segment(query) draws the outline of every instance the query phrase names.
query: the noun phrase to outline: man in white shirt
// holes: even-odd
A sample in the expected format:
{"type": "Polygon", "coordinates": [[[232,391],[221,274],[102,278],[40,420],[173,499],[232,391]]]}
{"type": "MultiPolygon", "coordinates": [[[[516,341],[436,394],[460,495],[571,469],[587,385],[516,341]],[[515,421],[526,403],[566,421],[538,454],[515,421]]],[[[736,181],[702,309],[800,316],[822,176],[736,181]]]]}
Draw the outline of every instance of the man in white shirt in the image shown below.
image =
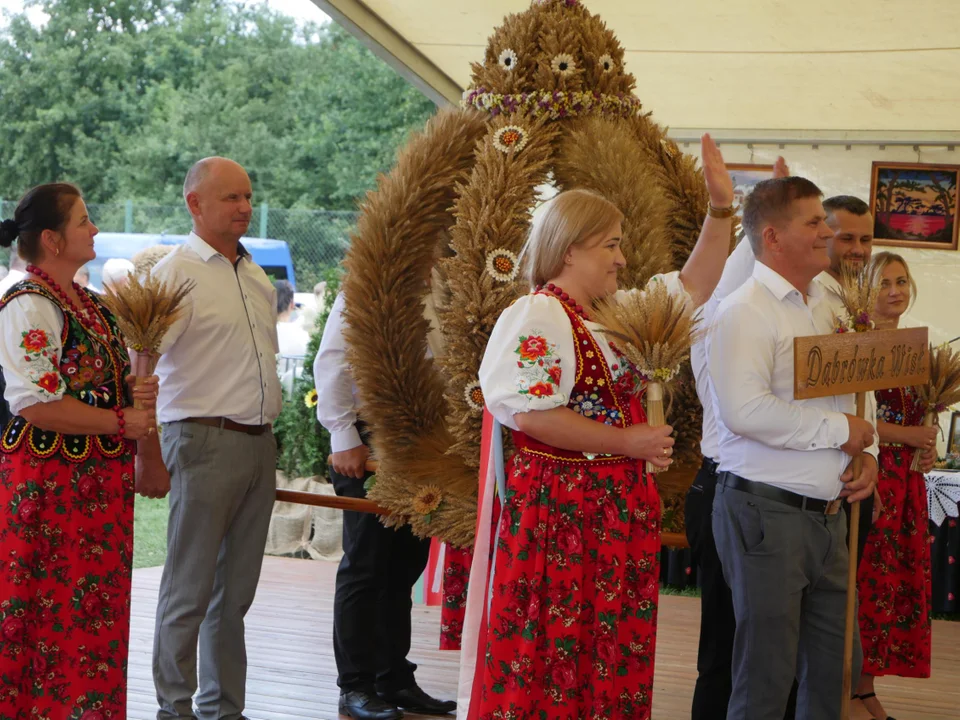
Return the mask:
{"type": "Polygon", "coordinates": [[[276,445],[271,426],[281,409],[281,392],[276,370],[276,291],[264,271],[254,263],[240,242],[252,216],[250,178],[241,166],[230,160],[215,157],[201,160],[188,171],[183,193],[194,225],[188,239],[158,262],[152,274],[169,283],[194,282],[185,312],[164,338],[157,375],[161,378],[157,417],[162,424],[163,461],[171,474],[170,508],[167,556],[160,587],[153,652],[153,672],[159,705],[158,720],[195,717],[201,720],[241,720],[245,702],[246,658],[243,618],[254,600],[276,488],[276,445]],[[198,641],[199,645],[199,690],[194,711],[192,698],[198,687],[198,641]]]}
{"type": "MultiPolygon", "coordinates": [[[[713,517],[714,535],[726,582],[732,590],[736,624],[731,697],[727,717],[731,720],[781,720],[795,676],[799,681],[797,717],[803,720],[834,718],[841,701],[844,621],[848,559],[842,500],[857,501],[872,495],[877,473],[874,425],[856,416],[853,395],[801,400],[794,400],[793,338],[832,332],[833,310],[816,276],[831,265],[826,246],[834,234],[827,225],[818,187],[806,179],[791,177],[760,182],[744,203],[743,224],[757,259],[751,279],[720,303],[707,343],[708,370],[718,421],[720,463],[713,517]],[[865,452],[861,475],[853,478],[852,458],[865,452]]],[[[859,674],[859,642],[855,643],[855,676],[859,674]]]]}
{"type": "MultiPolygon", "coordinates": [[[[860,269],[870,262],[873,243],[874,219],[866,202],[854,196],[838,195],[822,201],[827,216],[826,221],[834,235],[828,243],[828,252],[830,259],[830,267],[816,278],[827,290],[829,300],[839,317],[846,313],[843,307],[841,283],[843,264],[860,269]]],[[[872,524],[876,496],[872,495],[861,502],[857,555],[858,565],[863,553],[868,533],[872,524]]],[[[875,422],[876,414],[875,394],[867,392],[867,417],[875,422]]]]}
{"type": "MultiPolygon", "coordinates": [[[[412,588],[426,567],[431,542],[414,536],[408,526],[397,530],[383,526],[376,515],[356,512],[343,512],[343,558],[338,569],[334,605],[334,647],[340,691],[339,713],[360,720],[394,720],[404,716],[400,708],[416,714],[445,714],[456,710],[456,702],[432,698],[417,685],[414,675],[417,666],[407,660],[411,642],[412,588]]],[[[317,419],[331,434],[332,463],[330,478],[337,496],[365,498],[365,482],[371,475],[364,470],[369,455],[363,423],[359,417],[360,399],[346,357],[344,295],[340,292],[331,308],[313,367],[318,398],[317,419]]],[[[428,356],[438,356],[442,348],[432,295],[427,295],[423,314],[432,323],[428,341],[428,356]]]]}
{"type": "MultiPolygon", "coordinates": [[[[706,343],[704,338],[692,347],[691,356],[698,396],[703,407],[703,432],[701,446],[703,465],[687,495],[685,514],[688,538],[698,566],[702,609],[697,683],[694,691],[692,720],[723,719],[730,694],[731,664],[735,626],[732,596],[722,576],[722,569],[713,536],[711,511],[715,492],[719,452],[719,439],[707,368],[706,343]],[[723,714],[718,715],[718,707],[724,707],[723,714]]],[[[815,278],[826,290],[825,300],[837,316],[844,312],[840,286],[841,268],[844,262],[859,267],[870,261],[873,235],[873,220],[866,203],[852,196],[839,195],[823,201],[827,224],[834,234],[826,243],[831,266],[815,278]]],[[[749,241],[743,238],[727,261],[722,277],[712,297],[702,308],[703,325],[709,327],[722,300],[748,280],[754,269],[755,257],[749,241]]],[[[859,562],[872,519],[874,500],[872,496],[861,501],[860,528],[857,557],[859,562]]],[[[782,158],[778,158],[773,177],[787,177],[789,172],[782,158]]],[[[785,715],[788,720],[794,716],[795,696],[791,695],[785,715]]],[[[875,417],[873,396],[868,394],[867,420],[875,417]]]]}

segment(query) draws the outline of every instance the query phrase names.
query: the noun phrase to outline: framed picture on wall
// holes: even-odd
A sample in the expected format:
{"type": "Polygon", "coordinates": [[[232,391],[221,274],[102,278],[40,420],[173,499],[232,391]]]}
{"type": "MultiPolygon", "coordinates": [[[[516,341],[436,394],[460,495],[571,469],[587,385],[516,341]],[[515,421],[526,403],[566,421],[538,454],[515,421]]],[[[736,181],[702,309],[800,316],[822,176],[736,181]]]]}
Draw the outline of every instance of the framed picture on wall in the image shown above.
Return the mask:
{"type": "Polygon", "coordinates": [[[773,178],[773,165],[728,163],[726,166],[731,176],[734,187],[734,205],[739,208],[745,198],[759,181],[773,178]]]}
{"type": "Polygon", "coordinates": [[[952,412],[951,418],[950,429],[947,441],[947,454],[960,453],[960,412],[952,412]]]}
{"type": "Polygon", "coordinates": [[[960,189],[960,166],[935,164],[874,162],[872,168],[871,191],[871,207],[874,218],[874,244],[922,248],[956,250],[958,246],[958,225],[957,221],[958,193],[960,189]]]}

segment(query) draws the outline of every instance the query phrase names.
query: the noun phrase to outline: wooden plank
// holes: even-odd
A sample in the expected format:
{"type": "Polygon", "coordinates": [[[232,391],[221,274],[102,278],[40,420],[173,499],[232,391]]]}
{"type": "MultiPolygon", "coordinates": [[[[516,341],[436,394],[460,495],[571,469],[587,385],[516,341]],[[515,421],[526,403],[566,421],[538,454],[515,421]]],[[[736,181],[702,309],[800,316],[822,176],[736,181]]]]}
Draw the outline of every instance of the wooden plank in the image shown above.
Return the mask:
{"type": "MultiPolygon", "coordinates": [[[[337,717],[336,667],[332,647],[332,607],[337,563],[266,557],[257,597],[245,621],[249,663],[246,715],[257,720],[333,720],[337,717]]],[[[700,616],[700,599],[674,596],[660,596],[653,716],[657,720],[689,720],[695,678],[700,616]]],[[[960,699],[960,623],[933,622],[933,670],[931,679],[877,678],[877,691],[889,713],[901,720],[956,720],[960,699]]],[[[151,667],[154,621],[161,568],[134,570],[128,705],[128,720],[154,720],[157,708],[151,667]]],[[[456,697],[459,652],[438,650],[440,608],[417,605],[412,611],[413,633],[410,660],[418,664],[417,680],[430,693],[443,698],[456,697]]],[[[860,703],[854,703],[851,720],[868,720],[869,716],[860,703]]],[[[407,714],[408,720],[427,718],[407,714]]]]}
{"type": "Polygon", "coordinates": [[[912,328],[901,330],[887,330],[858,333],[839,333],[817,336],[799,337],[794,339],[795,399],[806,399],[926,384],[929,380],[929,349],[927,328],[912,328]]]}

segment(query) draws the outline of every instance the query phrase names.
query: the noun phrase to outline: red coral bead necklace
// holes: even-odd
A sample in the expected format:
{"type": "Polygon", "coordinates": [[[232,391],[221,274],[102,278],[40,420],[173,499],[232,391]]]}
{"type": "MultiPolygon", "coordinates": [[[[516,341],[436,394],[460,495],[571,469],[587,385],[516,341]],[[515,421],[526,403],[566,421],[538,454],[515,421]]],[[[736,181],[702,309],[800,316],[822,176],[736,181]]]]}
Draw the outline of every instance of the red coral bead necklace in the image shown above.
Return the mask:
{"type": "Polygon", "coordinates": [[[87,292],[75,282],[71,284],[83,304],[85,312],[81,312],[59,284],[47,273],[35,265],[28,265],[27,272],[32,274],[44,281],[58,296],[64,304],[79,320],[84,327],[102,336],[106,336],[106,331],[99,319],[95,305],[87,292]]]}
{"type": "Polygon", "coordinates": [[[551,293],[574,310],[579,316],[585,320],[590,320],[583,307],[579,304],[567,293],[553,283],[546,284],[537,286],[536,291],[541,292],[545,290],[551,293]]]}

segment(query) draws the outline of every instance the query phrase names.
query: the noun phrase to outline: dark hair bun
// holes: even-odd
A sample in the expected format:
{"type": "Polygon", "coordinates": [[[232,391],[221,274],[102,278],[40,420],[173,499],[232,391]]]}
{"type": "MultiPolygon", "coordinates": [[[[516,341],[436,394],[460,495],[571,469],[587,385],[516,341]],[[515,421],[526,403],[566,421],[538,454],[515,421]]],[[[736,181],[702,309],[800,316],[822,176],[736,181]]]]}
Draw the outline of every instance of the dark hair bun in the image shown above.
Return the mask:
{"type": "Polygon", "coordinates": [[[10,247],[17,238],[19,234],[19,228],[17,222],[11,219],[0,221],[0,246],[5,247],[10,247]]]}

